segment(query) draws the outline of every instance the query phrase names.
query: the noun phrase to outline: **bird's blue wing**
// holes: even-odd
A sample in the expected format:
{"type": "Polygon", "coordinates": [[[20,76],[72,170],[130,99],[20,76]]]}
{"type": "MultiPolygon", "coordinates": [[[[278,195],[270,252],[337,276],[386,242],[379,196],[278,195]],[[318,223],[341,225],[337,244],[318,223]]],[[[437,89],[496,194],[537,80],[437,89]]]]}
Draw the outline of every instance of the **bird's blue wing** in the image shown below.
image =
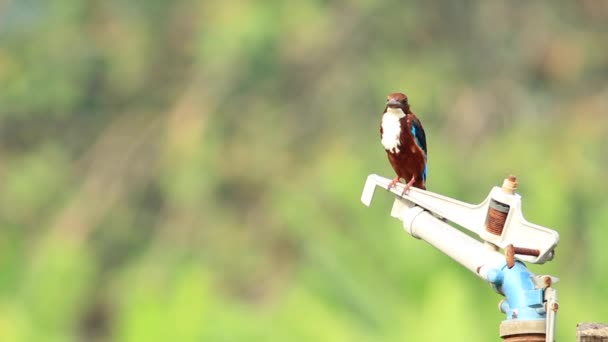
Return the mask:
{"type": "Polygon", "coordinates": [[[411,131],[413,135],[418,146],[424,151],[425,155],[427,154],[427,148],[425,132],[422,126],[418,120],[412,120],[412,122],[411,131]]]}
{"type": "Polygon", "coordinates": [[[419,120],[416,118],[412,121],[411,128],[411,132],[417,145],[424,151],[425,157],[425,167],[423,171],[422,176],[423,180],[426,180],[427,176],[427,166],[426,162],[427,154],[427,150],[426,137],[425,132],[419,120]]]}

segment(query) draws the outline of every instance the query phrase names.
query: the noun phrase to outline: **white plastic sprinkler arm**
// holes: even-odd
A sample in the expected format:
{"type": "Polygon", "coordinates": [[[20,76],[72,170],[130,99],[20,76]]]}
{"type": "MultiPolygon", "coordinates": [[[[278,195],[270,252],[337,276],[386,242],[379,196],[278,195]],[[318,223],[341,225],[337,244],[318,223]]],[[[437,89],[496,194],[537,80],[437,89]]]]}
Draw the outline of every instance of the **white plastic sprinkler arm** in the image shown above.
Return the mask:
{"type": "MultiPolygon", "coordinates": [[[[412,187],[401,198],[397,198],[395,203],[404,200],[411,202],[438,216],[445,218],[476,234],[483,240],[491,243],[503,249],[509,245],[538,250],[538,256],[528,255],[517,255],[518,259],[533,263],[543,263],[553,258],[553,251],[559,241],[559,234],[552,230],[529,222],[525,220],[521,211],[521,195],[505,193],[500,187],[494,187],[487,198],[481,203],[476,205],[463,202],[431,192],[412,187]],[[509,212],[501,235],[492,234],[485,230],[486,221],[491,200],[495,200],[510,207],[509,212]]],[[[366,206],[370,206],[376,186],[387,189],[391,180],[377,175],[373,174],[367,178],[361,199],[366,206]]],[[[400,196],[404,185],[400,184],[390,190],[395,194],[400,196]]],[[[401,219],[400,214],[394,208],[392,215],[401,219]]]]}

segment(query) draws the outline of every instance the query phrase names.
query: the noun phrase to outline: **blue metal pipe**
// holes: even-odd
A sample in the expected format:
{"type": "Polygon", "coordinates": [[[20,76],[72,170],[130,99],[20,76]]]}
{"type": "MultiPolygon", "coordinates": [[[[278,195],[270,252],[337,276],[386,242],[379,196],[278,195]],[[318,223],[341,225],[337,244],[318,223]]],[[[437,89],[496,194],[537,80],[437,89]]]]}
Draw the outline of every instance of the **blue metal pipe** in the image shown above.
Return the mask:
{"type": "Polygon", "coordinates": [[[506,300],[501,303],[501,311],[506,313],[507,319],[528,320],[546,320],[546,314],[544,308],[544,296],[543,289],[536,288],[532,280],[533,275],[527,268],[523,262],[516,261],[514,266],[509,269],[505,263],[500,269],[494,269],[489,272],[487,278],[497,291],[505,296],[506,300]]]}

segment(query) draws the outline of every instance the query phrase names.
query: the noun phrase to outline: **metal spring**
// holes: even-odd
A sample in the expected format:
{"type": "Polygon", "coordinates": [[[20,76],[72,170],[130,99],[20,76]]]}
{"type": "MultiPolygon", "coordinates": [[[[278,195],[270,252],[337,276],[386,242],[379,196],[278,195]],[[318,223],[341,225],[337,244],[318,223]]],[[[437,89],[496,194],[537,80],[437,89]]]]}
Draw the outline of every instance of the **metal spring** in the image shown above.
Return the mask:
{"type": "Polygon", "coordinates": [[[492,199],[489,207],[488,214],[486,220],[486,231],[487,231],[495,235],[501,235],[510,209],[509,205],[504,204],[496,201],[492,199]]]}

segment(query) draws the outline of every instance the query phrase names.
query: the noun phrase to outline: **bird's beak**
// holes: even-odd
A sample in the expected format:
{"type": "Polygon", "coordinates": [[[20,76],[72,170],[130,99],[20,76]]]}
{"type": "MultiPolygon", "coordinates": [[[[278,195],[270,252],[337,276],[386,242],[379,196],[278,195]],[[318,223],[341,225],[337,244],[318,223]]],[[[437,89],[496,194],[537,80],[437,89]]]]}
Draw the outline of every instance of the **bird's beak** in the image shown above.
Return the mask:
{"type": "Polygon", "coordinates": [[[401,103],[397,100],[395,99],[391,99],[387,101],[387,106],[391,108],[399,108],[401,107],[401,103]]]}

